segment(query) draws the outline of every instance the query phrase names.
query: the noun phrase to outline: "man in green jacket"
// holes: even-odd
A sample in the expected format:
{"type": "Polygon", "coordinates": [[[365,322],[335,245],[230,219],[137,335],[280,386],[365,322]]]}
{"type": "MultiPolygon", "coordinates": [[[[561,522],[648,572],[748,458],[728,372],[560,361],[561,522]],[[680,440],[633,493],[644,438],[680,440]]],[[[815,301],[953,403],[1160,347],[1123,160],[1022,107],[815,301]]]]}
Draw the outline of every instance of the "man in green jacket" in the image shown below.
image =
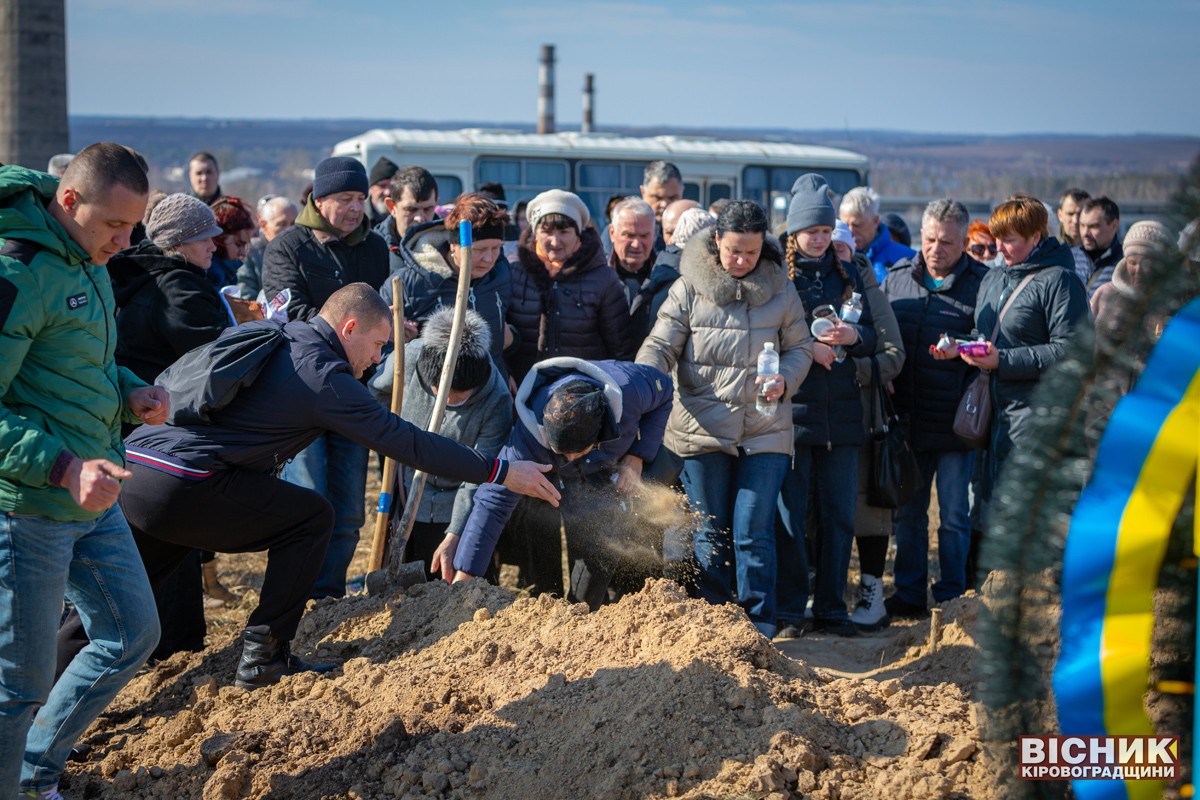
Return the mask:
{"type": "Polygon", "coordinates": [[[0,167],[0,797],[14,797],[19,787],[31,797],[58,798],[57,781],[71,747],[152,652],[159,632],[153,596],[126,521],[116,503],[126,472],[120,422],[162,424],[169,410],[169,395],[160,387],[149,387],[114,362],[116,334],[112,288],[104,264],[128,244],[132,228],[143,216],[148,194],[147,177],[130,151],[112,142],[88,146],[73,161],[60,180],[17,166],[0,167]],[[78,608],[91,642],[55,684],[55,636],[65,596],[78,608]]]}

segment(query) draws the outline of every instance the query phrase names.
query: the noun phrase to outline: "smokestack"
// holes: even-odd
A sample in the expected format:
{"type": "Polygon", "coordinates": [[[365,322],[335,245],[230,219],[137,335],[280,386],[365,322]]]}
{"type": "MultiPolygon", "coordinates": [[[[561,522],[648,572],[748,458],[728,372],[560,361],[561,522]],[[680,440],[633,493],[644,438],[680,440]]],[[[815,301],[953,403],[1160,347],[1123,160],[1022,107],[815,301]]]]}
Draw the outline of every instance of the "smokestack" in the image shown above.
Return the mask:
{"type": "Polygon", "coordinates": [[[554,102],[554,46],[546,44],[542,46],[539,79],[538,117],[537,132],[541,134],[555,133],[554,102]]]}
{"type": "Polygon", "coordinates": [[[583,115],[580,129],[582,133],[591,133],[594,129],[594,74],[589,73],[585,75],[583,94],[583,115]]]}
{"type": "Polygon", "coordinates": [[[64,0],[0,0],[0,162],[45,170],[50,157],[68,150],[68,139],[65,4],[64,0]]]}

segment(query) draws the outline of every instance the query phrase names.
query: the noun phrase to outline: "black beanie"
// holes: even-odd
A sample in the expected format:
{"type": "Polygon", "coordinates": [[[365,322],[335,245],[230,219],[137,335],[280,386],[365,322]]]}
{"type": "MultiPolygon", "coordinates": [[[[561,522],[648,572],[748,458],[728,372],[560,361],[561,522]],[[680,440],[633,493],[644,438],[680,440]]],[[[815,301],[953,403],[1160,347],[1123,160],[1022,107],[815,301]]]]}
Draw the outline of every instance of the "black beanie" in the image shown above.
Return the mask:
{"type": "Polygon", "coordinates": [[[543,411],[543,425],[550,450],[560,454],[582,452],[597,443],[606,411],[606,403],[603,388],[579,378],[565,383],[554,390],[543,411]]]}
{"type": "Polygon", "coordinates": [[[370,186],[365,168],[356,159],[348,157],[330,157],[321,161],[316,167],[312,195],[315,199],[342,192],[352,191],[367,194],[370,186]]]}
{"type": "Polygon", "coordinates": [[[375,163],[372,168],[369,175],[369,184],[373,186],[383,180],[390,180],[398,171],[400,167],[386,157],[380,157],[375,163]]]}

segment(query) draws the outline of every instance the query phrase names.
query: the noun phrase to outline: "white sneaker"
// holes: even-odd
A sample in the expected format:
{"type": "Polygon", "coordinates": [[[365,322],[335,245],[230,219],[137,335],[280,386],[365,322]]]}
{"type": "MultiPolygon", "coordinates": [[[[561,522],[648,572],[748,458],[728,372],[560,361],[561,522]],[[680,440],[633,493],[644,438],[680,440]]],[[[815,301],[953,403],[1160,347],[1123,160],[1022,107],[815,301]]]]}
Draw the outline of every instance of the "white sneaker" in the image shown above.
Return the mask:
{"type": "Polygon", "coordinates": [[[30,798],[35,798],[35,800],[66,800],[58,791],[58,785],[57,783],[52,786],[26,792],[20,796],[30,798]]]}
{"type": "Polygon", "coordinates": [[[863,574],[861,578],[860,589],[860,596],[856,607],[850,617],[850,621],[864,631],[873,631],[890,625],[890,617],[887,613],[883,600],[883,586],[882,579],[871,575],[863,574]]]}

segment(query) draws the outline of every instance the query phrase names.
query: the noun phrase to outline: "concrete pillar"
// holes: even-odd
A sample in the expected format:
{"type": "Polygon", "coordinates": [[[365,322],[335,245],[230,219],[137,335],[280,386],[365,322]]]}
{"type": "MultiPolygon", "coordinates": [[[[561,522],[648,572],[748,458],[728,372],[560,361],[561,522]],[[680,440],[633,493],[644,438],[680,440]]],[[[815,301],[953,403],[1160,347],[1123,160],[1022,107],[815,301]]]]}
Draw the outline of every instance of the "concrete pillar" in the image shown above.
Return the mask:
{"type": "Polygon", "coordinates": [[[20,165],[44,171],[51,156],[68,151],[69,135],[67,112],[65,0],[0,0],[0,162],[20,165]]]}

